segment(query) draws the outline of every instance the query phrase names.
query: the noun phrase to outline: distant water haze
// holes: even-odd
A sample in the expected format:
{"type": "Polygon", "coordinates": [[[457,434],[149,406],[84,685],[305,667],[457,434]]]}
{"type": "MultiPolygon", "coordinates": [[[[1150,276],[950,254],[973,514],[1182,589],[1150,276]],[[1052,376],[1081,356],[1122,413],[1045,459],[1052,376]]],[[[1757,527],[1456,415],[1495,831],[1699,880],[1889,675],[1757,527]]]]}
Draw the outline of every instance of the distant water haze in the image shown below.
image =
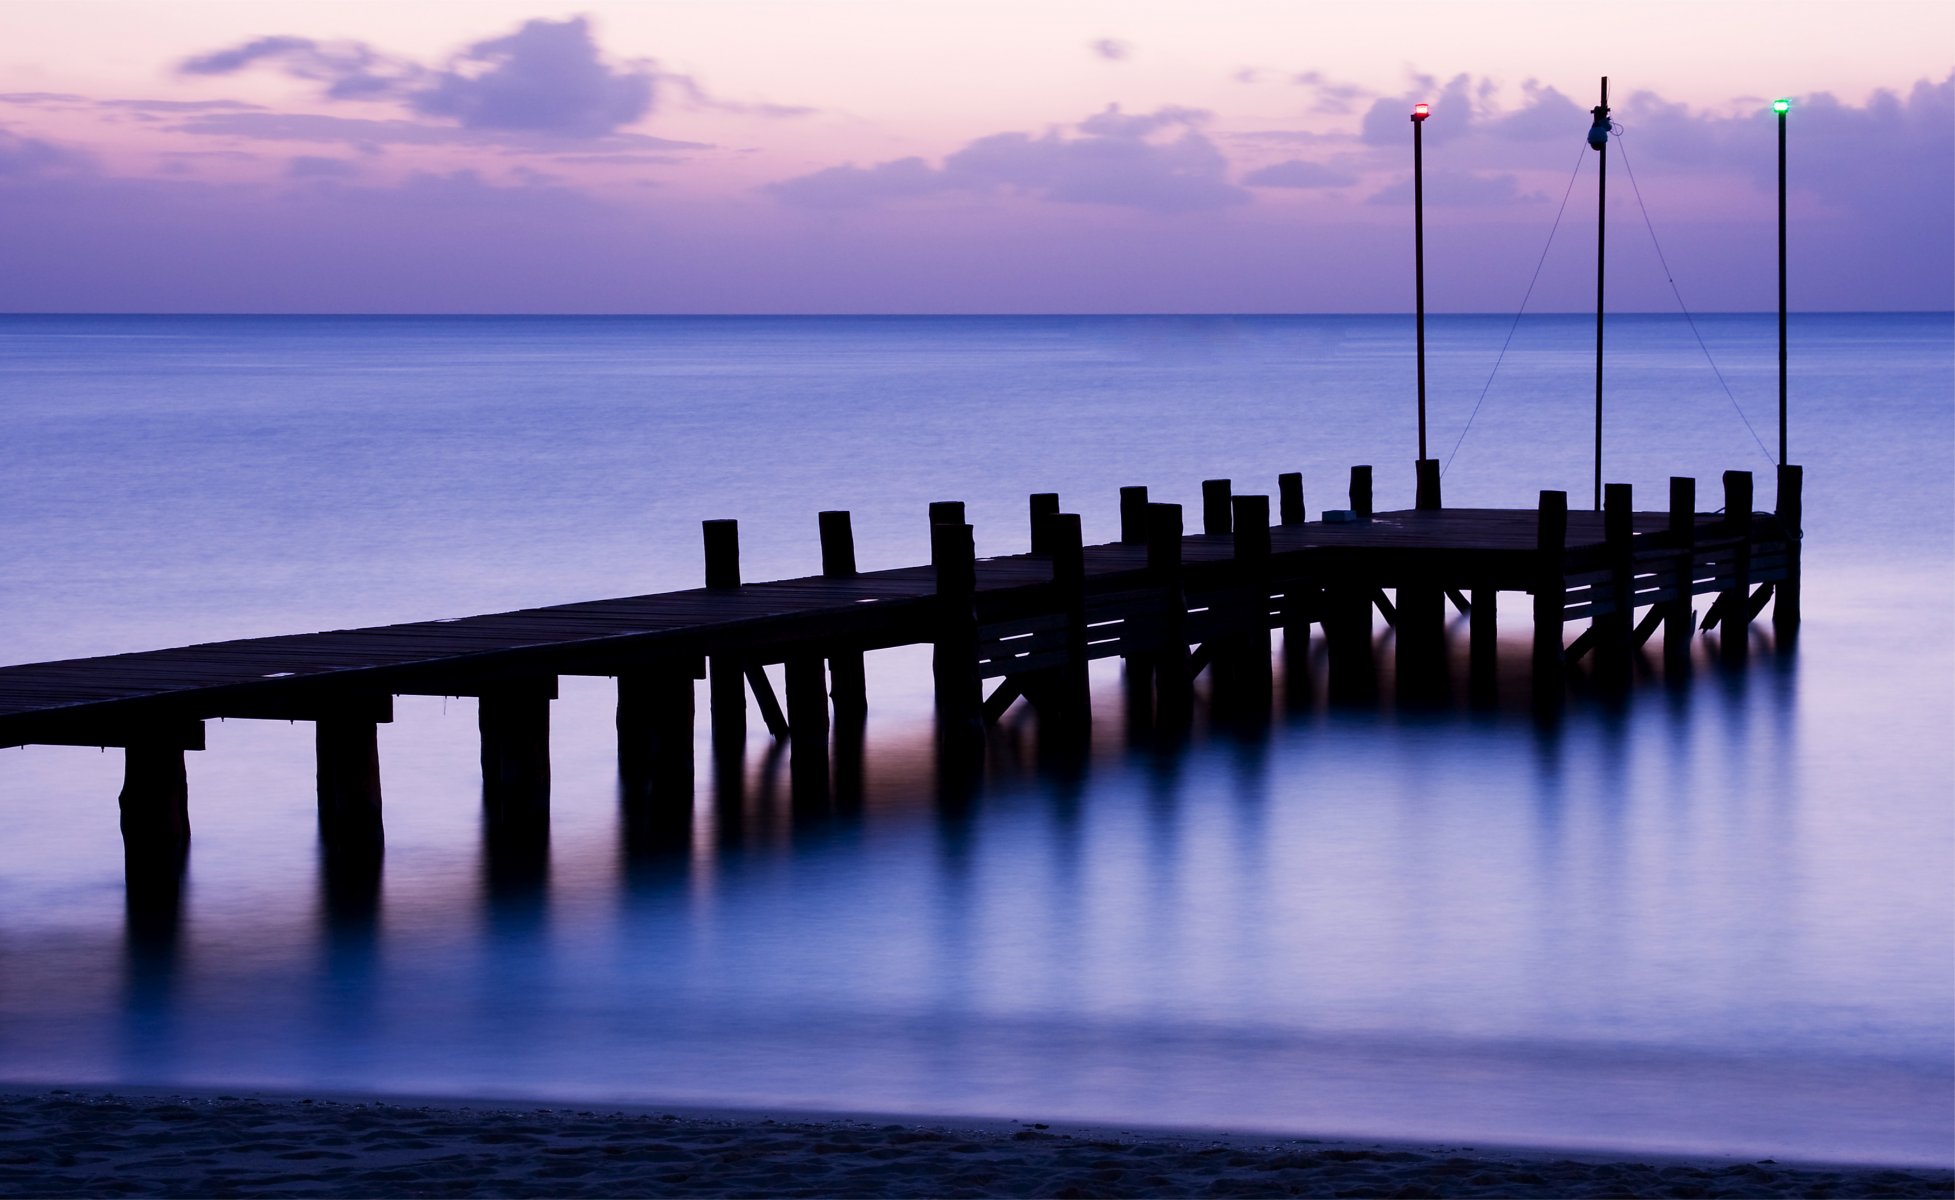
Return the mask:
{"type": "MultiPolygon", "coordinates": [[[[131,932],[123,914],[115,752],[34,746],[0,758],[0,1078],[34,1082],[286,1087],[978,1115],[1948,1165],[1955,1090],[1955,630],[1946,600],[1955,581],[1955,330],[1948,315],[1799,316],[1793,317],[1792,458],[1806,467],[1805,625],[1796,651],[1760,644],[1742,667],[1700,660],[1683,687],[1649,677],[1619,704],[1579,696],[1553,729],[1525,713],[1526,605],[1507,602],[1505,703],[1491,710],[1353,708],[1311,698],[1257,731],[1199,726],[1183,749],[1127,744],[1114,663],[1097,663],[1095,745],[1080,770],[1041,765],[1021,714],[1006,717],[980,782],[940,778],[930,748],[928,650],[874,653],[860,808],[795,814],[784,763],[755,728],[737,802],[725,802],[702,759],[694,827],[682,844],[645,846],[620,819],[608,680],[566,679],[554,709],[552,833],[530,856],[491,853],[482,825],[473,700],[403,697],[380,739],[389,849],[376,891],[330,885],[320,871],[308,725],[218,722],[190,764],[193,859],[176,936],[131,932]]],[[[1027,492],[1056,490],[1095,541],[1113,537],[1120,485],[1193,506],[1205,477],[1268,493],[1279,471],[1302,470],[1311,514],[1343,505],[1348,466],[1375,464],[1380,508],[1410,507],[1415,449],[1410,318],[0,318],[0,654],[13,663],[698,586],[700,519],[738,517],[749,580],[817,571],[816,510],[849,508],[865,569],[926,559],[928,501],[965,499],[983,555],[1023,551],[1027,492]]],[[[1511,317],[1431,319],[1431,439],[1451,505],[1531,506],[1541,487],[1589,498],[1591,320],[1526,318],[1488,388],[1511,317]]],[[[1775,319],[1744,314],[1698,320],[1749,431],[1680,317],[1611,319],[1606,476],[1661,509],[1670,474],[1695,474],[1707,510],[1724,469],[1751,469],[1770,508],[1776,396],[1775,319]]]]}

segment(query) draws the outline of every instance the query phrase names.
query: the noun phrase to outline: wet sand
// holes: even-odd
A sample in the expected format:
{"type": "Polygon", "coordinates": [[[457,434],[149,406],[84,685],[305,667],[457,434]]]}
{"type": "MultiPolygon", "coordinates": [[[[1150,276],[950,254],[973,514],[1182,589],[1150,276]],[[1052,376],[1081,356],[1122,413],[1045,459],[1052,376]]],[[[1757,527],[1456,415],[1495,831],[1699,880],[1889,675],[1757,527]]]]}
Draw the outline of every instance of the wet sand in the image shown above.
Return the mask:
{"type": "Polygon", "coordinates": [[[1705,1159],[1612,1160],[1609,1156],[1455,1146],[1251,1137],[984,1121],[815,1118],[503,1103],[369,1101],[242,1094],[121,1093],[15,1088],[0,1095],[0,1196],[565,1196],[1161,1197],[1172,1196],[1583,1197],[1949,1197],[1955,1190],[1951,1171],[1705,1159]]]}

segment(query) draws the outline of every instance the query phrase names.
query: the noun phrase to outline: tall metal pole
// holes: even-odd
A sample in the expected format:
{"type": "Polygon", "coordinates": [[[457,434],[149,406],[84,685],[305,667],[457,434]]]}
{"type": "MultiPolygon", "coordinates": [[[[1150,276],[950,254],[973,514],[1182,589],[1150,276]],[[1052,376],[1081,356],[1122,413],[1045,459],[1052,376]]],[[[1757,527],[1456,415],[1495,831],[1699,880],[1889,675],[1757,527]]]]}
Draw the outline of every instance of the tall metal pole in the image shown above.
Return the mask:
{"type": "Polygon", "coordinates": [[[1599,512],[1602,508],[1604,290],[1606,231],[1606,154],[1609,132],[1608,77],[1601,77],[1600,102],[1592,111],[1593,123],[1588,136],[1589,144],[1599,155],[1597,270],[1593,509],[1599,512]]]}
{"type": "Polygon", "coordinates": [[[1788,464],[1787,413],[1787,216],[1786,119],[1791,102],[1780,99],[1773,106],[1777,114],[1778,152],[1778,323],[1779,345],[1779,466],[1788,464]]]}
{"type": "Polygon", "coordinates": [[[1423,462],[1427,456],[1425,325],[1422,176],[1422,128],[1429,111],[1427,104],[1417,104],[1410,117],[1414,131],[1415,255],[1415,271],[1417,372],[1418,459],[1423,462]]]}

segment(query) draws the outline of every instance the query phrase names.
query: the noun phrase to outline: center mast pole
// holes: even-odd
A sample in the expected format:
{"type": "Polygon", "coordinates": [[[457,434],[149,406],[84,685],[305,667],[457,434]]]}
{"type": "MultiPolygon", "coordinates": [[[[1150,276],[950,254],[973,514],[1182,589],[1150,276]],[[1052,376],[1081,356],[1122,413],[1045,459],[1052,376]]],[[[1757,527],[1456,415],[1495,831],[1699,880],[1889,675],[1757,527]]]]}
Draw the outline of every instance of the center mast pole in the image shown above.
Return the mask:
{"type": "Polygon", "coordinates": [[[1593,123],[1587,136],[1589,145],[1599,156],[1596,319],[1593,508],[1599,512],[1602,508],[1604,293],[1606,235],[1606,180],[1607,146],[1610,129],[1608,99],[1608,78],[1603,76],[1600,85],[1600,103],[1591,110],[1593,123]]]}

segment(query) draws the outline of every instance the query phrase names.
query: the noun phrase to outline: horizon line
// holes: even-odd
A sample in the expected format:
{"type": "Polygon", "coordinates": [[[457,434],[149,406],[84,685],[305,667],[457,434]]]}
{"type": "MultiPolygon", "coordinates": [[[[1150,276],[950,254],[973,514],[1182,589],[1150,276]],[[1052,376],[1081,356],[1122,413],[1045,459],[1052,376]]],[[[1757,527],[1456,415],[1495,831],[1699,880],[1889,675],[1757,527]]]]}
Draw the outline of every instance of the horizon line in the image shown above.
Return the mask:
{"type": "MultiPolygon", "coordinates": [[[[1204,310],[1129,312],[1062,311],[904,312],[872,311],[836,312],[516,311],[386,311],[330,310],[277,312],[209,310],[183,311],[149,310],[0,310],[0,319],[12,317],[224,317],[305,318],[340,317],[381,318],[483,318],[506,319],[538,318],[823,319],[960,319],[1221,317],[1232,318],[1360,317],[1415,317],[1415,311],[1389,310],[1300,311],[1238,311],[1204,310]]],[[[1791,309],[1789,316],[1955,316],[1953,309],[1791,309]]],[[[1623,317],[1670,317],[1777,316],[1777,309],[1719,310],[1684,312],[1673,310],[1608,310],[1604,315],[1623,317]]],[[[1554,310],[1516,314],[1504,311],[1427,312],[1426,317],[1588,317],[1596,314],[1592,309],[1554,310]]]]}

